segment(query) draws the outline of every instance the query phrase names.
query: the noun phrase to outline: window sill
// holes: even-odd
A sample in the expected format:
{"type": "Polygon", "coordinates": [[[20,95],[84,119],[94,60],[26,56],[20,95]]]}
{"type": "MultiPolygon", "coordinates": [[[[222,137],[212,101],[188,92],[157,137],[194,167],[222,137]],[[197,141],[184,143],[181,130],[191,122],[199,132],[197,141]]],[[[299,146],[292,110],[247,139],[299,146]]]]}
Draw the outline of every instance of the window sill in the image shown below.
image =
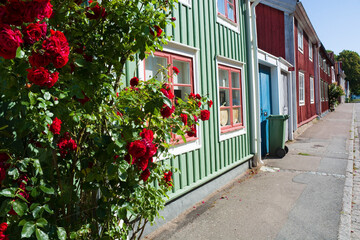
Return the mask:
{"type": "Polygon", "coordinates": [[[304,54],[303,51],[303,49],[299,48],[298,47],[299,52],[303,54],[304,54]]]}
{"type": "Polygon", "coordinates": [[[221,132],[219,140],[222,141],[236,137],[241,135],[246,134],[246,128],[243,126],[239,127],[236,127],[223,130],[221,130],[221,132]]]}
{"type": "Polygon", "coordinates": [[[299,106],[305,106],[305,102],[301,102],[300,101],[299,106]]]}
{"type": "MultiPolygon", "coordinates": [[[[193,138],[193,140],[190,140],[185,143],[184,142],[180,143],[179,143],[173,147],[169,149],[169,152],[174,155],[178,155],[192,151],[196,150],[201,148],[201,143],[199,138],[193,138]]],[[[199,131],[198,134],[200,134],[199,131]]]]}
{"type": "Polygon", "coordinates": [[[190,3],[186,1],[182,0],[179,0],[179,3],[187,7],[191,8],[192,7],[191,4],[192,3],[190,0],[190,3]]]}
{"type": "MultiPolygon", "coordinates": [[[[240,33],[239,24],[230,20],[224,16],[218,13],[217,16],[217,23],[218,23],[225,26],[226,27],[238,33],[240,33]]],[[[237,16],[236,17],[237,19],[237,16]]]]}

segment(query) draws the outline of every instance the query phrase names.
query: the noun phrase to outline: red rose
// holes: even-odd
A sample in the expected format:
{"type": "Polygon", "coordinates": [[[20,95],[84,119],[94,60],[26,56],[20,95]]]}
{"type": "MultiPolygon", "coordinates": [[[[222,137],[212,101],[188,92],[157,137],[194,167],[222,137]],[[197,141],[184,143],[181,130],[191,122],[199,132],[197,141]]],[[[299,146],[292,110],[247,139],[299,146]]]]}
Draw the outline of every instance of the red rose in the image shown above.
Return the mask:
{"type": "Polygon", "coordinates": [[[144,144],[146,147],[146,152],[143,156],[142,158],[148,159],[153,157],[156,154],[157,150],[157,149],[156,145],[148,141],[147,139],[142,139],[144,140],[141,140],[144,144]]]}
{"type": "Polygon", "coordinates": [[[58,81],[59,73],[57,72],[55,72],[51,74],[49,80],[46,84],[46,87],[50,88],[58,81]]]}
{"type": "Polygon", "coordinates": [[[173,66],[173,71],[177,76],[180,72],[179,69],[177,67],[173,66]]]}
{"type": "Polygon", "coordinates": [[[146,129],[144,128],[140,134],[140,136],[144,139],[146,139],[150,142],[152,142],[154,138],[153,135],[153,131],[148,129],[146,129]]]}
{"type": "Polygon", "coordinates": [[[21,38],[21,34],[19,30],[18,29],[12,30],[10,26],[4,24],[0,24],[0,56],[6,59],[11,59],[15,58],[17,49],[23,41],[21,38]]]}
{"type": "Polygon", "coordinates": [[[198,102],[197,103],[198,107],[200,108],[202,103],[200,101],[198,102]]]}
{"type": "Polygon", "coordinates": [[[176,17],[172,17],[171,20],[171,21],[175,22],[173,21],[176,21],[176,17]]]}
{"type": "Polygon", "coordinates": [[[136,160],[136,164],[140,170],[144,171],[148,166],[149,161],[148,160],[147,158],[141,158],[136,160]]]}
{"type": "Polygon", "coordinates": [[[206,110],[202,110],[200,116],[201,120],[204,121],[209,120],[210,115],[210,111],[206,110]]]}
{"type": "Polygon", "coordinates": [[[60,134],[61,126],[62,121],[56,117],[55,118],[50,126],[50,131],[54,134],[60,134]]]}
{"type": "Polygon", "coordinates": [[[154,27],[156,32],[156,36],[153,29],[151,27],[150,30],[150,34],[154,36],[154,37],[157,36],[155,37],[160,37],[162,33],[162,30],[159,26],[155,25],[154,27]]]}
{"type": "Polygon", "coordinates": [[[67,148],[70,150],[75,151],[77,149],[77,145],[75,141],[73,139],[69,139],[67,143],[67,148]]]}
{"type": "Polygon", "coordinates": [[[29,80],[31,82],[37,85],[41,86],[45,86],[49,88],[50,88],[57,82],[59,73],[57,72],[50,74],[48,70],[42,67],[36,69],[35,68],[29,69],[27,69],[28,73],[27,77],[29,80]]]}
{"type": "Polygon", "coordinates": [[[172,179],[171,176],[172,178],[172,173],[169,169],[169,171],[164,173],[164,179],[168,186],[172,186],[172,182],[171,184],[172,179]]]}
{"type": "Polygon", "coordinates": [[[198,121],[198,117],[195,115],[193,115],[194,121],[197,122],[198,121]]]}
{"type": "Polygon", "coordinates": [[[196,125],[192,125],[190,131],[186,131],[186,132],[189,137],[196,137],[196,133],[197,133],[196,129],[196,125]]]}
{"type": "Polygon", "coordinates": [[[208,101],[209,108],[211,108],[213,104],[213,101],[211,100],[208,101]]]}
{"type": "Polygon", "coordinates": [[[139,79],[137,77],[133,77],[130,81],[131,88],[132,87],[134,87],[138,85],[139,83],[139,79]]]}
{"type": "Polygon", "coordinates": [[[130,154],[126,154],[124,157],[125,162],[126,161],[130,164],[134,164],[135,157],[134,159],[134,157],[132,158],[130,154]]]}
{"type": "Polygon", "coordinates": [[[3,233],[7,230],[8,224],[5,222],[4,222],[0,224],[0,232],[3,233]]]}
{"type": "Polygon", "coordinates": [[[70,134],[69,132],[65,132],[61,138],[59,140],[58,145],[57,143],[59,150],[60,148],[60,153],[61,157],[65,157],[68,153],[68,150],[74,151],[77,149],[77,145],[75,141],[72,138],[71,140],[70,134]]]}
{"type": "Polygon", "coordinates": [[[32,45],[33,44],[41,39],[41,38],[45,38],[47,30],[47,24],[45,23],[32,23],[27,26],[28,27],[23,28],[22,32],[23,34],[25,43],[32,45]]]}
{"type": "Polygon", "coordinates": [[[23,17],[25,22],[33,22],[35,19],[42,20],[45,18],[50,18],[52,14],[53,11],[53,7],[49,0],[34,0],[25,3],[24,17],[23,17]]]}
{"type": "MultiPolygon", "coordinates": [[[[89,19],[99,19],[100,17],[104,19],[107,15],[105,8],[100,6],[98,2],[95,3],[97,4],[93,7],[89,9],[94,13],[87,12],[86,15],[89,19]]],[[[89,4],[90,4],[94,1],[90,0],[89,0],[89,4]]]]}
{"type": "Polygon", "coordinates": [[[147,181],[148,177],[149,179],[150,174],[150,170],[149,169],[145,169],[141,174],[141,178],[144,182],[147,181]]]}
{"type": "Polygon", "coordinates": [[[144,143],[140,140],[136,140],[136,141],[130,143],[128,147],[128,150],[129,154],[136,158],[139,158],[145,155],[146,151],[146,147],[144,143]]]}
{"type": "Polygon", "coordinates": [[[4,20],[6,20],[3,22],[13,25],[18,26],[22,25],[23,21],[25,8],[25,4],[23,1],[17,0],[8,0],[7,4],[6,5],[7,10],[7,14],[4,20]]]}
{"type": "Polygon", "coordinates": [[[168,106],[164,104],[162,110],[161,108],[160,112],[163,118],[167,118],[171,116],[171,114],[175,111],[175,107],[173,105],[171,109],[169,106],[168,106]]]}
{"type": "Polygon", "coordinates": [[[182,122],[185,124],[183,125],[187,125],[187,123],[188,115],[186,114],[181,114],[180,116],[182,120],[182,122]]]}
{"type": "Polygon", "coordinates": [[[6,162],[9,158],[8,154],[4,153],[0,153],[0,164],[6,162]]]}
{"type": "Polygon", "coordinates": [[[195,97],[196,97],[194,93],[190,93],[189,95],[189,99],[195,99],[195,97]]]}
{"type": "Polygon", "coordinates": [[[46,52],[41,54],[42,53],[39,53],[33,52],[31,56],[29,58],[29,62],[32,67],[38,67],[38,68],[47,66],[50,62],[50,57],[46,52]]]}
{"type": "Polygon", "coordinates": [[[57,55],[53,57],[53,64],[55,68],[60,68],[64,67],[67,63],[69,59],[68,60],[68,55],[56,54],[57,55]]]}
{"type": "Polygon", "coordinates": [[[197,94],[195,95],[196,99],[201,100],[201,98],[202,98],[200,94],[197,94]]]}

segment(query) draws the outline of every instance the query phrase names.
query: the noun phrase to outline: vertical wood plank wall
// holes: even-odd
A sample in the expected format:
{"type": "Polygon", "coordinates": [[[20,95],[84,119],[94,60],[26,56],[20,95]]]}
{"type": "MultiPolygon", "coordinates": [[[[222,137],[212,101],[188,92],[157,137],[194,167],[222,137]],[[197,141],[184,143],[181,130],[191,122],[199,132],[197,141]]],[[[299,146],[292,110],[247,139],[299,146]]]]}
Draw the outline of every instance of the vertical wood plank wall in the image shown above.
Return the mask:
{"type": "MultiPolygon", "coordinates": [[[[172,14],[176,19],[176,29],[169,25],[165,30],[167,35],[172,36],[174,41],[183,44],[200,49],[198,62],[199,64],[199,93],[203,95],[208,93],[214,104],[211,110],[210,120],[201,123],[201,138],[202,144],[200,149],[182,154],[175,157],[175,159],[164,161],[168,164],[181,171],[173,175],[174,187],[173,191],[170,195],[170,198],[175,198],[195,187],[202,184],[218,175],[247,160],[252,156],[250,150],[250,132],[248,88],[247,65],[243,66],[243,78],[246,94],[243,98],[244,109],[247,113],[244,121],[246,128],[246,134],[220,142],[219,137],[219,125],[216,104],[218,100],[217,81],[216,56],[220,55],[232,59],[247,63],[246,51],[245,20],[245,4],[243,0],[238,1],[239,5],[237,9],[239,16],[240,33],[235,32],[216,22],[217,18],[217,0],[193,0],[191,7],[178,3],[172,14]]],[[[133,76],[136,68],[136,63],[128,63],[126,67],[127,81],[133,76]]]]}

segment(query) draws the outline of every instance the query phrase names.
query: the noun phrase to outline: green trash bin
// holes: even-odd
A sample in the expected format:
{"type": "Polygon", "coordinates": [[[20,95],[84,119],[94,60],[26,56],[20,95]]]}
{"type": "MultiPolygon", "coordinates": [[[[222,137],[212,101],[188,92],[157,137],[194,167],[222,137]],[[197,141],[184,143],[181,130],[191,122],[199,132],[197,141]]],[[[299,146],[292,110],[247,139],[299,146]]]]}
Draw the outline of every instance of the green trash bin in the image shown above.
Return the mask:
{"type": "Polygon", "coordinates": [[[269,129],[269,153],[270,155],[274,155],[280,158],[284,157],[288,151],[288,149],[285,145],[285,128],[286,124],[285,123],[286,121],[289,117],[289,115],[271,115],[266,119],[268,119],[269,129]]]}

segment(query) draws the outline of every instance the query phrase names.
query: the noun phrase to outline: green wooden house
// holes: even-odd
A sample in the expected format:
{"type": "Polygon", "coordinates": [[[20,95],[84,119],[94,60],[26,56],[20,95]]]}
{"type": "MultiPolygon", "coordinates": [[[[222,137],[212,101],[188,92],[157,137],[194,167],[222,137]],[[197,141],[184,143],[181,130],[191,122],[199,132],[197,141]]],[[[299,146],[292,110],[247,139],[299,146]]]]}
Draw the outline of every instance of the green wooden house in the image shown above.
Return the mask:
{"type": "Polygon", "coordinates": [[[174,86],[174,96],[183,97],[191,92],[200,93],[201,95],[208,94],[214,103],[209,121],[201,123],[198,129],[197,137],[189,138],[187,142],[176,145],[172,150],[176,158],[169,161],[170,165],[181,170],[173,176],[174,188],[164,212],[161,213],[167,222],[197,202],[227,183],[251,167],[256,151],[256,132],[254,108],[255,98],[252,93],[255,85],[250,80],[248,72],[249,37],[247,32],[250,31],[249,22],[250,0],[180,0],[172,15],[176,18],[176,29],[170,25],[165,31],[167,35],[173,36],[173,41],[171,41],[160,51],[140,62],[137,66],[131,63],[127,64],[127,75],[131,77],[135,71],[140,79],[146,79],[152,76],[157,72],[159,64],[163,65],[172,64],[180,70],[180,74],[172,79],[174,86]]]}

